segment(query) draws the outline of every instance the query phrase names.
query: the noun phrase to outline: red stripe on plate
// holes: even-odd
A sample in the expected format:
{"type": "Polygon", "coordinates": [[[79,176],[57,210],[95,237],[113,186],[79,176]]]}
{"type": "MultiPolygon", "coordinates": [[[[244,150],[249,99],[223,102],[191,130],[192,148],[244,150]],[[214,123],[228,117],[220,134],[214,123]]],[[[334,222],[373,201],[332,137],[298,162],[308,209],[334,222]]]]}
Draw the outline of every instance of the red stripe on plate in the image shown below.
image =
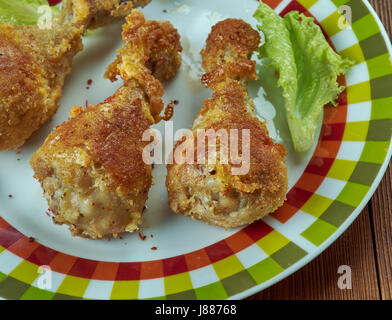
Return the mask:
{"type": "Polygon", "coordinates": [[[310,161],[305,171],[306,172],[319,175],[322,176],[326,176],[332,165],[335,159],[333,158],[332,158],[313,157],[310,161]]]}
{"type": "Polygon", "coordinates": [[[11,226],[8,226],[7,228],[0,230],[0,245],[4,247],[5,248],[7,248],[20,239],[24,237],[24,235],[11,226]]]}
{"type": "Polygon", "coordinates": [[[299,209],[304,205],[313,194],[314,193],[299,188],[297,187],[293,187],[289,192],[287,195],[287,203],[299,209]]]}
{"type": "Polygon", "coordinates": [[[49,265],[56,256],[59,253],[56,251],[41,245],[35,250],[33,252],[26,260],[38,265],[49,265]]]}
{"type": "Polygon", "coordinates": [[[116,280],[139,280],[140,278],[141,264],[140,262],[131,262],[129,263],[120,263],[119,266],[116,277],[116,280]]]}
{"type": "Polygon", "coordinates": [[[311,17],[313,16],[301,5],[296,1],[292,1],[278,14],[282,17],[284,17],[288,12],[293,11],[297,11],[311,17]]]}
{"type": "Polygon", "coordinates": [[[274,9],[283,1],[281,0],[263,0],[264,4],[265,3],[273,9],[274,9]]]}
{"type": "Polygon", "coordinates": [[[229,256],[233,255],[233,251],[231,249],[225,241],[226,240],[222,240],[218,242],[205,248],[207,254],[211,262],[213,263],[217,261],[221,260],[229,256]]]}
{"type": "Polygon", "coordinates": [[[98,261],[93,260],[89,260],[81,258],[78,258],[73,265],[68,274],[73,276],[87,278],[91,278],[98,264],[98,261]]]}
{"type": "Polygon", "coordinates": [[[181,256],[176,256],[171,258],[163,259],[163,270],[164,276],[168,276],[188,271],[188,269],[185,258],[182,254],[181,256]]]}
{"type": "Polygon", "coordinates": [[[245,232],[254,242],[256,242],[268,234],[274,229],[261,220],[258,221],[246,227],[241,231],[245,232]]]}
{"type": "Polygon", "coordinates": [[[341,141],[343,137],[345,127],[346,123],[330,123],[328,124],[323,124],[322,129],[321,127],[320,138],[322,140],[330,140],[341,141]]]}

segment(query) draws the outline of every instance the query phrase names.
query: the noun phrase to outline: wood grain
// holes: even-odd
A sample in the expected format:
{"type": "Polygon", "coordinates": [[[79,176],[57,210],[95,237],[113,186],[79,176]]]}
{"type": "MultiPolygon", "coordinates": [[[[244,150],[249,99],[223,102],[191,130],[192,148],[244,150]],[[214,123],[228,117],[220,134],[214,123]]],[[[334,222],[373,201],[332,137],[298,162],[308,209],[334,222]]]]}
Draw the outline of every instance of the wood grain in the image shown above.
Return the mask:
{"type": "Polygon", "coordinates": [[[291,276],[252,297],[253,299],[282,300],[313,300],[370,299],[380,299],[379,293],[377,271],[370,225],[369,211],[365,209],[358,218],[343,235],[317,258],[291,276]],[[352,289],[340,290],[337,284],[339,278],[338,269],[342,265],[346,265],[351,268],[352,278],[352,289]]]}
{"type": "Polygon", "coordinates": [[[369,206],[372,220],[374,239],[374,244],[376,251],[376,256],[378,268],[379,286],[382,299],[392,300],[392,215],[391,217],[392,210],[392,199],[391,195],[392,185],[391,183],[392,179],[391,163],[378,189],[372,198],[369,206]]]}
{"type": "MultiPolygon", "coordinates": [[[[390,163],[387,171],[378,188],[368,205],[345,233],[317,258],[300,270],[277,284],[249,298],[250,299],[284,300],[291,299],[310,299],[315,300],[334,299],[392,299],[392,182],[392,167],[390,163]],[[340,275],[337,272],[339,265],[347,265],[351,267],[352,273],[352,290],[342,290],[338,288],[337,282],[340,275]]],[[[390,37],[392,37],[392,0],[369,0],[378,14],[390,37]]]]}

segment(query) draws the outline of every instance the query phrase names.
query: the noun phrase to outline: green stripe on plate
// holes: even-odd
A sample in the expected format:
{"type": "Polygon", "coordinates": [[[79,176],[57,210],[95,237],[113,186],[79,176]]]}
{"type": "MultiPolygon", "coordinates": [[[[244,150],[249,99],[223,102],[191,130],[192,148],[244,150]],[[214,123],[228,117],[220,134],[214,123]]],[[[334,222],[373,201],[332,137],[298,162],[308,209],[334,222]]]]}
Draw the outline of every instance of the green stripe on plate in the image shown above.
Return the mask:
{"type": "Polygon", "coordinates": [[[324,213],[320,218],[321,219],[326,222],[336,227],[339,227],[349,216],[353,211],[355,208],[351,206],[344,203],[338,201],[334,201],[331,205],[324,213]]]}
{"type": "Polygon", "coordinates": [[[303,211],[317,218],[320,217],[331,204],[333,200],[323,196],[315,193],[310,198],[301,209],[303,211]]]}
{"type": "Polygon", "coordinates": [[[370,83],[369,81],[365,81],[357,84],[352,85],[347,87],[347,96],[348,104],[354,104],[356,103],[370,101],[371,99],[371,92],[370,83]]]}
{"type": "Polygon", "coordinates": [[[392,74],[392,65],[391,58],[389,53],[384,53],[386,54],[383,54],[373,58],[366,61],[368,68],[369,75],[370,79],[379,78],[387,75],[392,74]]]}
{"type": "Polygon", "coordinates": [[[238,258],[234,255],[228,257],[213,263],[213,267],[219,279],[223,279],[233,275],[244,270],[244,268],[242,264],[238,258]]]}
{"type": "Polygon", "coordinates": [[[351,182],[347,182],[344,188],[341,192],[337,198],[337,201],[339,201],[352,206],[356,207],[360,204],[362,200],[366,195],[370,188],[369,186],[351,182]]]}
{"type": "Polygon", "coordinates": [[[279,265],[279,264],[270,257],[268,257],[247,269],[250,274],[256,282],[258,284],[262,283],[274,277],[280,273],[285,270],[279,265]]]}
{"type": "Polygon", "coordinates": [[[305,8],[308,9],[314,5],[318,0],[298,0],[296,1],[300,4],[305,8]]]}
{"type": "Polygon", "coordinates": [[[343,141],[365,141],[367,136],[369,124],[369,121],[360,121],[358,122],[347,122],[345,128],[343,137],[343,141]]]}
{"type": "Polygon", "coordinates": [[[28,284],[32,284],[36,278],[40,275],[38,272],[38,266],[35,264],[33,264],[26,260],[24,260],[14,269],[12,271],[9,275],[14,278],[28,284]]]}
{"type": "Polygon", "coordinates": [[[0,284],[7,276],[7,275],[1,272],[0,273],[0,284]]]}
{"type": "Polygon", "coordinates": [[[138,295],[139,285],[139,281],[134,280],[136,281],[115,281],[113,285],[110,298],[113,299],[119,300],[120,299],[137,299],[138,295]]]}
{"type": "Polygon", "coordinates": [[[392,119],[381,119],[377,120],[371,120],[369,126],[369,128],[366,140],[371,141],[386,141],[390,140],[392,133],[392,119]]]}
{"type": "Polygon", "coordinates": [[[229,296],[231,296],[246,290],[256,285],[255,281],[252,277],[247,270],[244,270],[240,272],[222,280],[221,279],[222,284],[224,287],[229,296]]]}
{"type": "Polygon", "coordinates": [[[304,238],[308,240],[317,246],[321,244],[331,236],[337,229],[338,228],[320,219],[318,219],[310,226],[304,231],[301,234],[304,238]]]}
{"type": "Polygon", "coordinates": [[[351,7],[352,11],[352,21],[353,23],[358,20],[360,19],[369,13],[369,11],[365,4],[361,1],[356,0],[352,0],[344,4],[348,5],[347,6],[351,7]]]}
{"type": "Polygon", "coordinates": [[[358,41],[361,41],[370,37],[380,32],[378,25],[373,16],[369,13],[356,21],[352,24],[352,28],[358,39],[358,41]]]}
{"type": "Polygon", "coordinates": [[[17,300],[21,298],[26,291],[26,290],[31,286],[23,282],[8,276],[0,283],[0,297],[2,297],[9,300],[17,300]]]}
{"type": "Polygon", "coordinates": [[[342,17],[344,16],[338,11],[336,11],[320,22],[320,24],[328,36],[331,37],[341,31],[343,30],[339,27],[338,20],[342,17]]]}
{"type": "Polygon", "coordinates": [[[381,164],[383,163],[388,151],[390,142],[388,141],[366,141],[362,154],[359,161],[363,162],[367,162],[381,164]]]}
{"type": "Polygon", "coordinates": [[[228,298],[228,295],[226,291],[221,282],[217,282],[198,288],[194,289],[197,299],[202,300],[222,300],[228,298]]]}
{"type": "Polygon", "coordinates": [[[54,292],[46,291],[48,290],[43,290],[33,286],[30,286],[20,299],[23,300],[52,300],[55,294],[54,292]]]}
{"type": "Polygon", "coordinates": [[[60,285],[57,291],[57,293],[65,295],[67,295],[79,297],[83,297],[84,293],[86,290],[90,280],[86,278],[83,278],[67,275],[64,279],[62,283],[60,285]]]}
{"type": "Polygon", "coordinates": [[[350,182],[352,182],[370,186],[373,182],[379,171],[382,165],[378,164],[362,162],[358,162],[356,167],[354,171],[349,179],[350,182]]]}
{"type": "Polygon", "coordinates": [[[378,56],[383,54],[388,53],[388,50],[383,37],[380,32],[364,40],[360,41],[360,45],[362,49],[364,56],[366,60],[371,59],[378,56]]]}
{"type": "Polygon", "coordinates": [[[82,297],[78,297],[70,295],[60,294],[61,293],[57,293],[53,296],[52,300],[82,300],[82,297]]]}
{"type": "Polygon", "coordinates": [[[168,296],[169,295],[185,291],[192,289],[192,284],[190,276],[188,272],[183,272],[183,273],[167,276],[164,279],[165,294],[168,296]]]}
{"type": "Polygon", "coordinates": [[[291,242],[273,254],[272,253],[271,258],[277,262],[281,267],[285,269],[289,267],[296,262],[302,258],[307,255],[307,252],[292,242],[291,242]]]}
{"type": "Polygon", "coordinates": [[[365,61],[365,58],[363,52],[358,42],[350,47],[347,48],[339,52],[340,55],[353,61],[357,64],[361,63],[365,61]]]}
{"type": "Polygon", "coordinates": [[[327,177],[343,180],[344,181],[348,181],[356,167],[357,163],[356,161],[337,159],[335,159],[332,165],[332,166],[327,174],[327,177]]]}
{"type": "Polygon", "coordinates": [[[288,243],[290,242],[289,240],[277,231],[273,230],[267,235],[262,238],[256,242],[259,247],[266,253],[269,255],[271,255],[283,247],[288,243]]]}
{"type": "Polygon", "coordinates": [[[390,97],[392,93],[392,74],[388,75],[370,80],[371,90],[371,95],[372,99],[376,99],[390,97]]]}
{"type": "Polygon", "coordinates": [[[341,7],[340,6],[345,4],[350,1],[348,0],[331,0],[337,7],[341,7]]]}
{"type": "Polygon", "coordinates": [[[376,120],[377,119],[391,119],[392,117],[392,97],[388,97],[386,98],[378,99],[372,101],[371,118],[372,119],[376,120]]]}
{"type": "Polygon", "coordinates": [[[166,298],[168,300],[194,300],[196,299],[196,295],[194,290],[192,289],[190,290],[189,290],[181,292],[174,294],[167,295],[166,298]]]}

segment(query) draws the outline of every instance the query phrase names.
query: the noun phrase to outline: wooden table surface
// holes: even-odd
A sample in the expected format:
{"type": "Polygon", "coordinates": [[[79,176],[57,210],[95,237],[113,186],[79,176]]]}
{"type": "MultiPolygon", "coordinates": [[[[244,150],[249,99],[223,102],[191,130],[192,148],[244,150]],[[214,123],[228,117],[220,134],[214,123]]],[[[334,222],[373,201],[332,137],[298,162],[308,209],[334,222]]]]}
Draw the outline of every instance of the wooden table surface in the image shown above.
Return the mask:
{"type": "MultiPolygon", "coordinates": [[[[391,193],[392,169],[391,162],[385,175],[371,200],[359,216],[344,234],[319,256],[310,263],[292,275],[273,286],[249,298],[258,300],[307,299],[311,300],[338,299],[342,300],[353,299],[380,300],[378,299],[388,300],[392,299],[392,198],[391,193]],[[342,265],[351,266],[352,288],[341,290],[337,284],[339,276],[338,269],[342,265]]],[[[377,12],[387,30],[388,34],[392,39],[392,0],[369,0],[377,12]]]]}

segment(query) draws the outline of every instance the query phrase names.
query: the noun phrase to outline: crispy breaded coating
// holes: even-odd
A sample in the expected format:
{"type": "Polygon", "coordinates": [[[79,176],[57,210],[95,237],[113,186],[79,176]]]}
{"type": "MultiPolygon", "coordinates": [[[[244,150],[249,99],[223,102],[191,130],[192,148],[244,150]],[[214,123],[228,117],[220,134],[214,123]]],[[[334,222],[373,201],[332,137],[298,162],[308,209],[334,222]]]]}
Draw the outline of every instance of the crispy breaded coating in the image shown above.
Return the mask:
{"type": "Polygon", "coordinates": [[[63,4],[60,14],[54,18],[50,29],[43,29],[36,25],[32,26],[19,26],[4,24],[0,24],[0,150],[15,149],[23,145],[33,132],[39,128],[53,116],[59,106],[58,102],[61,97],[65,78],[70,73],[73,57],[83,48],[81,35],[88,29],[102,26],[114,22],[127,15],[135,5],[146,5],[151,0],[136,0],[132,1],[112,0],[66,0],[63,4]]]}
{"type": "Polygon", "coordinates": [[[143,149],[149,143],[142,140],[143,133],[153,124],[161,120],[160,114],[164,107],[162,99],[164,91],[162,84],[154,75],[158,75],[166,69],[172,77],[179,67],[181,47],[176,29],[168,22],[145,21],[141,12],[134,9],[124,25],[122,35],[125,43],[116,60],[108,69],[106,76],[114,81],[119,74],[125,83],[114,95],[98,105],[85,108],[73,107],[70,119],[59,126],[51,133],[42,146],[32,157],[30,162],[36,177],[41,184],[55,223],[68,225],[73,235],[97,239],[127,231],[131,232],[137,230],[142,221],[142,213],[152,182],[152,167],[144,162],[142,157],[143,149]],[[156,57],[167,62],[156,69],[156,57]]]}
{"type": "Polygon", "coordinates": [[[285,160],[286,151],[283,145],[274,143],[269,136],[265,123],[259,122],[254,113],[254,105],[247,92],[247,83],[249,79],[256,79],[255,62],[250,60],[251,54],[257,49],[260,39],[259,33],[242,20],[227,19],[214,26],[207,39],[206,48],[202,50],[203,68],[208,72],[202,77],[202,82],[214,91],[212,98],[206,100],[204,105],[192,128],[193,140],[184,139],[178,142],[173,151],[175,156],[177,149],[185,150],[185,146],[192,144],[195,150],[194,163],[180,161],[174,156],[174,163],[167,166],[168,172],[166,182],[169,198],[169,204],[173,211],[210,224],[225,227],[237,227],[251,223],[272,212],[282,205],[286,197],[288,181],[285,160]],[[225,145],[230,156],[232,150],[230,130],[237,129],[240,155],[244,156],[246,150],[242,146],[242,134],[246,129],[250,131],[248,171],[235,173],[234,169],[241,166],[232,159],[223,159],[221,151],[225,145]],[[206,140],[207,147],[201,150],[197,142],[198,132],[202,129],[207,130],[212,129],[214,133],[227,132],[228,142],[224,144],[223,135],[217,135],[216,146],[216,161],[210,161],[207,152],[210,141],[206,140]],[[206,163],[200,163],[197,158],[199,154],[205,154],[206,163]]]}

